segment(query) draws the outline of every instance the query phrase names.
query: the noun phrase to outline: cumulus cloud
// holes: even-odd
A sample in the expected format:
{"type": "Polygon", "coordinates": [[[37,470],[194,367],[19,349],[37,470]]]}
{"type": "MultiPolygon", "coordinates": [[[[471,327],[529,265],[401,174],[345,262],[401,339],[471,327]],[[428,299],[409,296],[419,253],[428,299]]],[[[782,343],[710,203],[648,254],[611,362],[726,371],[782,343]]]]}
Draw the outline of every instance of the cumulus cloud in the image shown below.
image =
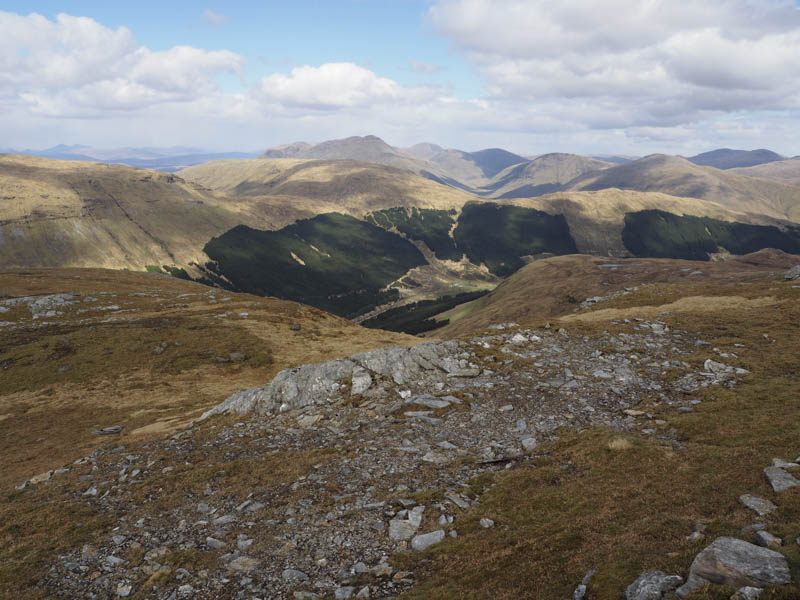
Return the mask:
{"type": "Polygon", "coordinates": [[[239,73],[243,67],[245,59],[230,51],[208,51],[181,45],[159,52],[137,45],[130,30],[124,27],[112,30],[89,18],[60,14],[54,22],[36,13],[26,16],[0,11],[0,100],[10,103],[22,103],[37,113],[53,116],[102,116],[102,111],[120,109],[131,110],[169,101],[187,101],[215,91],[214,77],[221,73],[239,73]]]}
{"type": "Polygon", "coordinates": [[[694,0],[687,2],[615,0],[600,3],[589,0],[439,0],[429,8],[428,17],[439,32],[454,41],[486,78],[491,99],[540,103],[543,108],[556,98],[560,107],[574,109],[575,119],[597,127],[657,126],[686,123],[712,115],[744,110],[783,110],[800,108],[800,62],[795,59],[800,51],[800,11],[792,0],[694,0]]]}
{"type": "Polygon", "coordinates": [[[306,65],[292,69],[289,74],[277,73],[265,77],[260,83],[260,93],[264,99],[286,106],[317,110],[335,110],[383,104],[418,102],[430,99],[437,93],[434,88],[402,86],[393,80],[377,76],[374,72],[362,66],[347,62],[324,63],[317,67],[306,65]]]}

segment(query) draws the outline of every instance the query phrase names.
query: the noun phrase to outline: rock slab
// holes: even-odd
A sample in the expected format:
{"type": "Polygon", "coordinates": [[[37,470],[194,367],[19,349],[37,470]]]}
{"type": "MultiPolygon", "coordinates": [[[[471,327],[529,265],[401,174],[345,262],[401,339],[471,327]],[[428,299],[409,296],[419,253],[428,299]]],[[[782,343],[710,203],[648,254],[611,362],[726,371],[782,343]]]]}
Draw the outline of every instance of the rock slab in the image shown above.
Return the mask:
{"type": "Polygon", "coordinates": [[[767,585],[781,585],[791,583],[791,576],[787,562],[784,556],[778,552],[757,546],[739,539],[727,537],[719,537],[696,556],[691,566],[688,581],[676,591],[679,598],[684,598],[693,590],[707,583],[737,587],[763,587],[767,585]]]}

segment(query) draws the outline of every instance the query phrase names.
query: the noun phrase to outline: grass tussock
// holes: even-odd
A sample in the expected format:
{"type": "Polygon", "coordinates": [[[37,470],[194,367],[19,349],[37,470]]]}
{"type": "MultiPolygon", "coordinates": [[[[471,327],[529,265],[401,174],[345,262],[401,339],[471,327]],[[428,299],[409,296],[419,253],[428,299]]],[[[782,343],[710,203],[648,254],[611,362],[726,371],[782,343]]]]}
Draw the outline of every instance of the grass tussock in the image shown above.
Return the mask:
{"type": "Polygon", "coordinates": [[[633,443],[629,439],[621,437],[615,437],[609,441],[607,447],[611,450],[616,452],[627,451],[633,449],[633,443]]]}

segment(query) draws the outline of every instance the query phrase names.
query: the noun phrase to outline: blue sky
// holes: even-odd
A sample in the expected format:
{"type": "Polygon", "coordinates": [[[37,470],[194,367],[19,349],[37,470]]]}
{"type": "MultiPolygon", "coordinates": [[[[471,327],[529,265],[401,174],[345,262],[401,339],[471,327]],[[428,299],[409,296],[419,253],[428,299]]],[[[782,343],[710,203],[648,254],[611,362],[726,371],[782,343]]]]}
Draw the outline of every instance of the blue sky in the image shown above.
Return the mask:
{"type": "Polygon", "coordinates": [[[530,154],[552,151],[644,154],[655,151],[687,153],[718,147],[768,147],[795,156],[800,99],[800,15],[794,0],[708,0],[682,3],[629,0],[562,0],[371,0],[199,3],[182,1],[122,3],[5,0],[0,15],[0,146],[41,147],[58,143],[101,145],[192,145],[215,149],[256,149],[297,140],[311,141],[373,133],[398,146],[425,140],[466,149],[499,146],[530,154]]]}
{"type": "MultiPolygon", "coordinates": [[[[240,2],[200,4],[186,1],[152,2],[35,2],[5,1],[4,9],[23,14],[36,12],[53,20],[60,13],[90,17],[110,28],[125,27],[131,29],[137,42],[154,50],[166,50],[177,45],[188,45],[211,50],[234,50],[248,59],[247,75],[251,83],[275,70],[301,64],[320,64],[328,62],[352,62],[365,64],[385,76],[407,85],[429,83],[431,75],[409,69],[409,61],[425,62],[445,67],[442,79],[452,84],[457,93],[471,97],[480,94],[481,82],[461,55],[452,50],[449,41],[435,34],[424,15],[429,2],[422,0],[296,0],[292,2],[240,2]],[[206,10],[219,17],[219,24],[214,24],[205,16],[206,10]]],[[[227,81],[226,86],[232,91],[238,87],[238,82],[227,81]]]]}

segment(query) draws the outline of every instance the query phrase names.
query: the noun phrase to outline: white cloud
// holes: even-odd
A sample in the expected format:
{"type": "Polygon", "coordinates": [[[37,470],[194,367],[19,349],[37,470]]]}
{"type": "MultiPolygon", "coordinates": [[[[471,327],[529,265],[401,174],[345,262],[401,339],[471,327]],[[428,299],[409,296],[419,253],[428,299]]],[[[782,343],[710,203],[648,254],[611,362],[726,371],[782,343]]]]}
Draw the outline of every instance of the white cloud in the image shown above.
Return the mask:
{"type": "Polygon", "coordinates": [[[217,27],[221,26],[227,23],[229,19],[226,15],[213,12],[211,9],[205,8],[202,15],[203,22],[207,24],[212,26],[217,27]]]}
{"type": "Polygon", "coordinates": [[[372,71],[362,66],[347,62],[321,64],[317,67],[306,65],[292,69],[289,74],[276,73],[263,78],[260,85],[260,93],[265,100],[279,103],[285,106],[316,110],[336,110],[348,108],[363,107],[384,103],[394,103],[417,102],[429,99],[437,93],[435,89],[424,87],[404,87],[391,79],[379,77],[372,71]]]}
{"type": "Polygon", "coordinates": [[[538,103],[545,111],[552,100],[558,99],[557,105],[575,110],[575,119],[592,127],[659,126],[691,122],[714,115],[743,110],[797,110],[800,103],[800,11],[792,0],[695,0],[681,3],[656,0],[610,0],[602,3],[591,0],[440,0],[432,5],[427,15],[437,29],[464,51],[486,79],[492,99],[538,103]],[[596,106],[596,110],[587,110],[586,103],[596,106]]]}
{"type": "Polygon", "coordinates": [[[165,102],[190,100],[216,90],[215,76],[221,73],[240,73],[245,62],[242,57],[230,51],[208,51],[185,46],[177,46],[167,50],[155,52],[136,44],[128,28],[109,29],[89,18],[60,14],[53,22],[36,13],[26,16],[0,11],[0,102],[25,104],[35,113],[53,116],[103,116],[104,111],[121,109],[130,110],[165,102]]]}

